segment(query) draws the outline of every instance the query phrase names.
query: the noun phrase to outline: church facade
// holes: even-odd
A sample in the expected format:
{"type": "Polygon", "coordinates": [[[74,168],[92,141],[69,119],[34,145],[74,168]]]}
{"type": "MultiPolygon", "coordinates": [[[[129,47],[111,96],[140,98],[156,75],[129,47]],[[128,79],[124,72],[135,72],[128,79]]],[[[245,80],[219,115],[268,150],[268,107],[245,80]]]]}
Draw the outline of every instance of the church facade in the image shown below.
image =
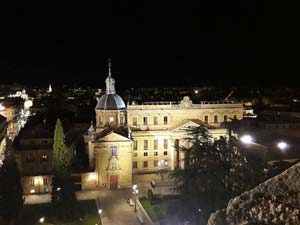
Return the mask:
{"type": "Polygon", "coordinates": [[[188,146],[186,139],[186,129],[195,126],[202,124],[208,127],[212,137],[216,139],[227,134],[226,130],[221,126],[223,122],[228,121],[232,118],[242,119],[243,115],[243,104],[232,102],[201,102],[196,104],[186,95],[180,103],[168,102],[156,102],[140,104],[131,103],[126,105],[120,96],[116,94],[115,85],[115,80],[111,75],[111,70],[109,64],[109,73],[106,79],[106,94],[101,96],[96,107],[96,126],[91,126],[85,139],[88,147],[90,167],[95,168],[94,179],[95,187],[112,189],[127,188],[132,186],[132,174],[149,173],[157,172],[161,170],[173,170],[177,168],[184,168],[184,153],[179,150],[180,146],[188,146]]]}

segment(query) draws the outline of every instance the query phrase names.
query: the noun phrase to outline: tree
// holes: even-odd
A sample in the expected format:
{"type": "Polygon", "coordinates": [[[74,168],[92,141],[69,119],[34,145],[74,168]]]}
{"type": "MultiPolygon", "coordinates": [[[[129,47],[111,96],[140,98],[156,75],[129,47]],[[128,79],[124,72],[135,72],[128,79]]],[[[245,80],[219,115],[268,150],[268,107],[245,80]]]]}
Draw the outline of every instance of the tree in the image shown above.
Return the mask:
{"type": "Polygon", "coordinates": [[[181,150],[185,152],[185,161],[187,162],[184,169],[176,169],[172,175],[175,180],[177,190],[181,193],[183,200],[183,209],[186,213],[187,219],[192,219],[195,224],[207,224],[205,220],[209,217],[210,213],[225,207],[230,198],[243,192],[252,186],[248,182],[250,169],[246,158],[242,152],[237,140],[233,135],[228,138],[222,137],[218,140],[214,141],[210,135],[208,129],[202,125],[187,130],[187,139],[189,143],[189,147],[182,147],[181,150]]]}
{"type": "Polygon", "coordinates": [[[240,120],[239,120],[236,118],[230,118],[230,121],[228,121],[224,122],[224,125],[228,132],[229,138],[231,138],[235,135],[233,134],[237,134],[239,133],[241,129],[240,120]]]}
{"type": "Polygon", "coordinates": [[[1,223],[1,219],[8,224],[12,221],[16,220],[23,206],[24,201],[23,196],[23,191],[20,179],[20,175],[17,164],[15,160],[14,155],[12,151],[10,143],[8,143],[5,152],[5,157],[2,166],[0,166],[0,225],[1,223]]]}
{"type": "Polygon", "coordinates": [[[61,121],[57,119],[54,135],[53,154],[53,160],[52,162],[54,175],[52,179],[52,194],[51,198],[52,202],[53,210],[58,218],[64,220],[69,221],[80,218],[81,211],[75,195],[74,185],[71,180],[71,169],[72,155],[71,148],[68,148],[65,143],[65,138],[61,121]]]}
{"type": "Polygon", "coordinates": [[[71,153],[70,153],[68,148],[65,143],[65,137],[61,121],[60,119],[57,119],[54,135],[53,153],[52,162],[53,170],[55,175],[60,176],[65,176],[69,174],[70,173],[71,165],[71,153]]]}

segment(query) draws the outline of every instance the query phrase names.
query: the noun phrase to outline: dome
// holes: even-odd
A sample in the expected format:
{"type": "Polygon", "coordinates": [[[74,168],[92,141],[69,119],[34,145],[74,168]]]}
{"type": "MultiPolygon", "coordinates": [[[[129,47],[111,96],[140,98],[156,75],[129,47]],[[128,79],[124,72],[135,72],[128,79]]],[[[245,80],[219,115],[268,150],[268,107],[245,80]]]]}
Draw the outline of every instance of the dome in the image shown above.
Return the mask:
{"type": "Polygon", "coordinates": [[[116,94],[104,94],[99,100],[96,107],[96,110],[115,110],[126,109],[125,103],[124,102],[120,96],[116,94]]]}

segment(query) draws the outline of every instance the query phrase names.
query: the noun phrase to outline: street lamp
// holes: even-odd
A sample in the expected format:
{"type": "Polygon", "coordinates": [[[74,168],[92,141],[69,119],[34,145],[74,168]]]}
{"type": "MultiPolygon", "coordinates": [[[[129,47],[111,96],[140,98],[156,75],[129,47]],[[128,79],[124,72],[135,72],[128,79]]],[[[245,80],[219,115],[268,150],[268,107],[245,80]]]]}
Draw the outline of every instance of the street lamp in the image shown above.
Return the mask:
{"type": "Polygon", "coordinates": [[[102,209],[98,209],[98,214],[101,215],[102,213],[102,209]]]}
{"type": "Polygon", "coordinates": [[[41,217],[39,220],[40,223],[44,223],[45,219],[45,217],[41,217]]]}
{"type": "Polygon", "coordinates": [[[136,206],[137,199],[137,195],[139,192],[139,190],[137,188],[137,184],[135,184],[132,186],[133,192],[132,193],[134,194],[135,206],[134,211],[136,212],[137,211],[136,206]]]}
{"type": "Polygon", "coordinates": [[[252,143],[253,139],[250,135],[244,135],[240,137],[240,141],[245,144],[249,144],[252,143]]]}
{"type": "Polygon", "coordinates": [[[283,141],[281,141],[277,143],[277,147],[281,150],[283,151],[284,150],[288,147],[287,143],[283,141]]]}

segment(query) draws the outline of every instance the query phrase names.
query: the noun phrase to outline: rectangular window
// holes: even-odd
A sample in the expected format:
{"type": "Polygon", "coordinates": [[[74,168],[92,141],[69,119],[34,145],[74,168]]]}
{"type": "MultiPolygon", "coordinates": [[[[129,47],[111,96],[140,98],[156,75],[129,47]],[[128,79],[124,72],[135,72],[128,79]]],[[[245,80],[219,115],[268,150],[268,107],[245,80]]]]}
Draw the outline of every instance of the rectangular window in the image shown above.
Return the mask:
{"type": "Polygon", "coordinates": [[[143,163],[143,167],[146,168],[148,167],[148,161],[144,161],[143,163]]]}
{"type": "Polygon", "coordinates": [[[137,167],[137,161],[133,161],[133,169],[136,169],[137,167]]]}
{"type": "Polygon", "coordinates": [[[205,115],[204,119],[204,123],[207,124],[208,124],[208,115],[205,115]]]}
{"type": "Polygon", "coordinates": [[[145,157],[148,156],[148,152],[144,152],[144,155],[145,157]]]}
{"type": "Polygon", "coordinates": [[[179,150],[179,142],[180,140],[179,139],[175,139],[175,141],[174,146],[176,150],[179,150]]]}
{"type": "Polygon", "coordinates": [[[148,123],[147,122],[148,118],[147,117],[143,117],[143,125],[147,125],[148,123]]]}
{"type": "Polygon", "coordinates": [[[109,117],[109,122],[112,123],[114,122],[114,117],[110,116],[112,117],[109,117]]]}
{"type": "Polygon", "coordinates": [[[165,156],[168,155],[168,151],[164,151],[164,154],[165,156]]]}
{"type": "Polygon", "coordinates": [[[43,182],[44,186],[48,186],[48,179],[47,178],[43,178],[43,182]]]}
{"type": "Polygon", "coordinates": [[[134,148],[132,149],[137,150],[137,140],[134,140],[134,148]]]}
{"type": "Polygon", "coordinates": [[[228,118],[228,116],[226,115],[224,115],[224,122],[227,122],[228,118]]]}
{"type": "Polygon", "coordinates": [[[117,156],[117,147],[115,146],[110,146],[111,154],[111,156],[117,156]]]}
{"type": "Polygon", "coordinates": [[[44,154],[41,156],[41,161],[48,161],[48,155],[44,154]]]}
{"type": "Polygon", "coordinates": [[[168,139],[164,139],[164,149],[168,149],[168,139]]]}
{"type": "Polygon", "coordinates": [[[153,119],[153,123],[154,125],[158,125],[158,117],[154,117],[153,119]]]}
{"type": "Polygon", "coordinates": [[[137,126],[137,117],[133,117],[133,126],[137,126]]]}
{"type": "Polygon", "coordinates": [[[34,187],[34,182],[35,184],[34,179],[33,177],[31,180],[30,178],[30,186],[33,187],[34,187]]]}
{"type": "Polygon", "coordinates": [[[154,160],[154,167],[158,167],[158,160],[154,160]]]}
{"type": "Polygon", "coordinates": [[[158,148],[158,139],[155,139],[154,142],[154,150],[157,150],[158,148]]]}
{"type": "Polygon", "coordinates": [[[134,152],[136,153],[133,153],[133,157],[137,157],[138,153],[134,152]]]}
{"type": "Polygon", "coordinates": [[[120,116],[120,124],[123,125],[124,125],[125,121],[124,120],[124,116],[120,116]]]}
{"type": "Polygon", "coordinates": [[[168,117],[166,116],[164,116],[164,125],[167,125],[168,123],[168,117]]]}
{"type": "Polygon", "coordinates": [[[26,157],[26,161],[29,162],[35,161],[34,160],[33,155],[32,154],[28,154],[26,157]]]}
{"type": "Polygon", "coordinates": [[[148,140],[144,140],[144,150],[148,150],[148,140]]]}
{"type": "Polygon", "coordinates": [[[154,156],[158,156],[158,152],[156,150],[154,153],[154,156]]]}
{"type": "Polygon", "coordinates": [[[218,116],[216,115],[214,115],[214,123],[218,123],[218,116]]]}

